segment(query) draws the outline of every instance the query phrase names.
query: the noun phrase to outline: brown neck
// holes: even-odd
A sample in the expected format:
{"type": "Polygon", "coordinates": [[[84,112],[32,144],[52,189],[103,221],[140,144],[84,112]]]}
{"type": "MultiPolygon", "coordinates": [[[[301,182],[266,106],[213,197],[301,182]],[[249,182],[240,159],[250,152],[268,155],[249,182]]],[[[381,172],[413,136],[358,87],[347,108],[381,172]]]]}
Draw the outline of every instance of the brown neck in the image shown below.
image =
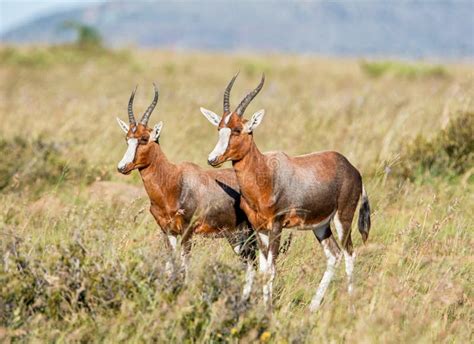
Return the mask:
{"type": "Polygon", "coordinates": [[[175,176],[177,171],[177,166],[168,160],[158,144],[153,143],[150,149],[150,154],[149,158],[151,162],[148,166],[139,171],[146,190],[149,195],[155,191],[154,189],[159,188],[161,192],[165,192],[167,187],[173,187],[169,184],[175,179],[171,176],[175,176]]]}
{"type": "Polygon", "coordinates": [[[266,162],[266,156],[260,152],[252,137],[250,148],[246,155],[240,160],[232,162],[234,170],[238,179],[241,190],[244,194],[251,190],[257,190],[263,188],[267,188],[270,181],[270,171],[266,162]]]}

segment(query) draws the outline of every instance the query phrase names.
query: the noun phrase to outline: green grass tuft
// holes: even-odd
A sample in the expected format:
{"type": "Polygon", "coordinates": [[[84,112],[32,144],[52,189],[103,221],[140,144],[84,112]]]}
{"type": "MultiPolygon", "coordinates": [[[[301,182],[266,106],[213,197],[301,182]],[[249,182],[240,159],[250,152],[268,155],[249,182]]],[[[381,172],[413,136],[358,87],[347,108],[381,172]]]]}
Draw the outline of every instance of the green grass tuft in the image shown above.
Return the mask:
{"type": "Polygon", "coordinates": [[[410,79],[424,77],[428,77],[443,78],[449,76],[447,71],[442,65],[433,65],[414,63],[407,63],[396,61],[362,61],[360,63],[360,67],[364,73],[371,77],[380,77],[384,75],[392,75],[398,77],[408,78],[410,79]]]}

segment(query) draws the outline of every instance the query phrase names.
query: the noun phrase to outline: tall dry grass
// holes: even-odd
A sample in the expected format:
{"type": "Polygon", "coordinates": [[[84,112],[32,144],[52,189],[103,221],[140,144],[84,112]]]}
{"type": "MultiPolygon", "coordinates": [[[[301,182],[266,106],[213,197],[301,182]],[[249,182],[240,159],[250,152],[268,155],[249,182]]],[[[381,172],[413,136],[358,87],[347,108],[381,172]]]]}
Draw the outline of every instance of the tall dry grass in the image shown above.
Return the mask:
{"type": "Polygon", "coordinates": [[[473,307],[473,191],[472,168],[456,176],[416,174],[406,181],[392,172],[407,157],[400,154],[417,135],[433,139],[455,116],[474,112],[474,66],[467,64],[443,64],[443,73],[420,73],[410,77],[392,72],[373,78],[356,60],[299,56],[263,55],[256,56],[152,51],[136,51],[118,56],[89,54],[71,61],[68,53],[50,55],[43,63],[26,63],[16,56],[33,52],[15,49],[0,55],[0,137],[3,141],[2,182],[9,184],[0,193],[0,338],[5,341],[114,342],[337,342],[364,343],[435,342],[464,343],[472,341],[473,307]],[[151,101],[153,80],[160,86],[160,100],[150,123],[165,121],[160,145],[172,161],[192,161],[205,167],[206,156],[216,142],[216,132],[199,113],[200,105],[220,113],[223,89],[232,75],[241,70],[230,100],[235,105],[258,82],[261,72],[266,72],[267,84],[246,112],[265,108],[267,115],[254,136],[261,150],[283,150],[292,155],[327,149],[340,151],[362,171],[373,209],[373,225],[368,245],[363,246],[356,230],[356,294],[349,300],[342,265],[319,312],[311,316],[306,308],[325,268],[322,252],[311,233],[296,232],[289,251],[278,260],[273,316],[264,313],[258,288],[248,304],[239,299],[244,276],[241,264],[224,241],[196,238],[191,261],[191,274],[187,286],[162,274],[166,256],[159,230],[148,213],[146,197],[138,197],[134,188],[123,184],[142,185],[137,174],[124,178],[113,171],[125,150],[123,135],[115,122],[115,116],[126,119],[126,107],[131,90],[139,83],[134,112],[140,114],[151,101]],[[55,147],[40,163],[34,162],[34,141],[55,147]],[[13,144],[19,137],[31,143],[23,150],[13,144]],[[57,172],[57,162],[64,173],[41,175],[46,167],[57,172]],[[37,178],[42,187],[34,187],[37,178]],[[32,158],[20,159],[26,153],[32,158]]]}

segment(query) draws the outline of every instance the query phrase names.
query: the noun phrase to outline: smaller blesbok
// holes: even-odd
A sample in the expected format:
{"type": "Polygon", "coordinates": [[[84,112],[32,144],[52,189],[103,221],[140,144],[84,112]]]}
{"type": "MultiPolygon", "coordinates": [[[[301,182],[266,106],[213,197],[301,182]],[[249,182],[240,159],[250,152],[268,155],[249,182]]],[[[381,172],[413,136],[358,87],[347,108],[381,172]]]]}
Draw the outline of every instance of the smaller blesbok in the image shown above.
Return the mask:
{"type": "Polygon", "coordinates": [[[147,125],[151,114],[157,104],[159,95],[156,86],[154,85],[155,92],[153,101],[143,115],[138,124],[133,113],[133,102],[136,90],[132,92],[128,106],[128,124],[117,118],[117,122],[126,134],[126,140],[128,147],[122,159],[117,166],[119,173],[128,174],[137,169],[140,174],[151,203],[150,211],[159,226],[167,237],[166,247],[171,252],[177,249],[177,238],[181,235],[181,254],[183,266],[186,272],[187,264],[187,258],[191,248],[191,239],[194,234],[202,234],[213,237],[225,237],[229,242],[235,251],[247,264],[246,284],[244,288],[244,297],[249,297],[253,276],[253,263],[256,256],[256,244],[253,232],[245,214],[239,207],[241,197],[237,180],[233,169],[213,170],[204,170],[195,164],[186,162],[178,164],[174,164],[167,159],[161,148],[159,140],[163,124],[160,122],[151,129],[147,125]]]}
{"type": "Polygon", "coordinates": [[[360,173],[344,156],[336,152],[319,152],[293,157],[281,152],[261,153],[254,142],[253,131],[262,121],[264,114],[263,110],[256,112],[249,121],[242,119],[245,109],[262,88],[264,83],[264,75],[258,86],[244,98],[235,111],[230,111],[228,98],[233,84],[237,76],[235,75],[226,88],[227,103],[222,117],[209,110],[201,108],[201,112],[213,124],[218,127],[218,141],[213,151],[209,154],[208,163],[215,167],[230,160],[236,173],[242,196],[241,206],[258,235],[260,271],[268,276],[263,291],[265,301],[271,306],[272,284],[275,274],[275,262],[279,249],[282,228],[298,227],[302,229],[311,229],[323,248],[326,259],[326,270],[310,305],[312,312],[319,307],[342,255],[338,244],[331,233],[330,222],[333,221],[341,244],[345,262],[349,294],[353,289],[353,273],[355,257],[351,237],[351,225],[359,200],[362,200],[359,215],[359,230],[365,243],[370,229],[370,211],[368,198],[363,186],[360,173]]]}

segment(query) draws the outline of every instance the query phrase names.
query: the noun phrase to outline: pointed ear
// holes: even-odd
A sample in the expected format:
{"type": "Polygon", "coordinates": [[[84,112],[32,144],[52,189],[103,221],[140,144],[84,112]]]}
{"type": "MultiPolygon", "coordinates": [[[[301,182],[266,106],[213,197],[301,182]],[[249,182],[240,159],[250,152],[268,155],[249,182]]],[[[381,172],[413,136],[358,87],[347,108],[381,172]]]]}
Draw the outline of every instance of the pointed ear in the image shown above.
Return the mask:
{"type": "Polygon", "coordinates": [[[126,133],[128,133],[129,129],[128,123],[127,125],[124,121],[123,121],[117,117],[117,119],[116,117],[117,122],[122,130],[126,133]]]}
{"type": "Polygon", "coordinates": [[[244,131],[249,133],[253,131],[256,127],[258,127],[262,120],[264,116],[265,112],[266,111],[262,109],[262,110],[255,112],[252,117],[248,122],[245,123],[244,127],[244,131]]]}
{"type": "Polygon", "coordinates": [[[200,109],[203,115],[207,118],[209,122],[215,126],[218,126],[222,118],[213,112],[202,107],[200,109]]]}
{"type": "Polygon", "coordinates": [[[152,130],[150,137],[150,141],[152,141],[157,142],[159,139],[163,125],[163,123],[161,120],[160,122],[156,124],[152,130]]]}

